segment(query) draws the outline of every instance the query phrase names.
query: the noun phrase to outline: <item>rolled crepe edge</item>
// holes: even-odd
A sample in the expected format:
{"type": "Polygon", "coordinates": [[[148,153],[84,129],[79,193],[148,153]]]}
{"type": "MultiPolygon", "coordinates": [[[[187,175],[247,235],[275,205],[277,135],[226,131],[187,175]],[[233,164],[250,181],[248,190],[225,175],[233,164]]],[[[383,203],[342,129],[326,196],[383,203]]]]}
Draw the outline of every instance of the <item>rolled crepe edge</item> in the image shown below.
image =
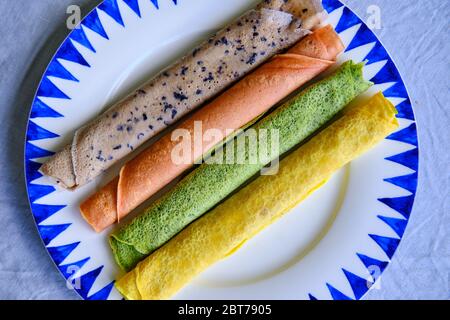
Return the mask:
{"type": "MultiPolygon", "coordinates": [[[[109,236],[109,243],[113,253],[114,258],[116,262],[119,266],[121,270],[123,270],[127,272],[133,269],[136,265],[131,264],[127,261],[123,258],[131,256],[141,259],[146,256],[141,253],[131,244],[126,243],[122,241],[113,235],[109,236]],[[126,252],[126,254],[119,254],[119,252],[126,252]]],[[[131,259],[132,261],[136,261],[136,259],[131,259]]]]}
{"type": "Polygon", "coordinates": [[[73,191],[77,188],[74,186],[76,178],[74,172],[73,164],[71,160],[67,155],[71,155],[71,145],[69,144],[64,147],[61,151],[55,154],[47,161],[40,167],[38,171],[42,174],[54,180],[57,185],[62,187],[70,191],[73,191]],[[59,170],[57,169],[65,166],[66,170],[59,170]],[[62,173],[66,173],[65,175],[62,173]]]}
{"type": "Polygon", "coordinates": [[[141,300],[142,298],[138,287],[136,275],[136,272],[129,272],[119,280],[115,282],[114,286],[119,292],[126,300],[141,300]]]}

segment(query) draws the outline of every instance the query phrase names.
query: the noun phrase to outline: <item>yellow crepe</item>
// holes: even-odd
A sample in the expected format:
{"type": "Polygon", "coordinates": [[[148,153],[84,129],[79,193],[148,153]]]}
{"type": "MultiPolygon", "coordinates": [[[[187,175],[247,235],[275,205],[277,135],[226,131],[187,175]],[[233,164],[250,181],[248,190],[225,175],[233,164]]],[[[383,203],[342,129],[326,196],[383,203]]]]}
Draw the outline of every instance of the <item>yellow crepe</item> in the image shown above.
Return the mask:
{"type": "Polygon", "coordinates": [[[126,299],[141,299],[148,300],[167,299],[173,296],[191,280],[210,266],[235,251],[246,241],[287,212],[314,191],[336,171],[374,146],[399,127],[395,117],[396,109],[380,92],[364,104],[352,108],[343,113],[339,118],[320,133],[281,161],[279,171],[276,175],[262,176],[238,192],[204,216],[190,225],[166,244],[143,261],[134,269],[116,282],[116,286],[126,299]]]}

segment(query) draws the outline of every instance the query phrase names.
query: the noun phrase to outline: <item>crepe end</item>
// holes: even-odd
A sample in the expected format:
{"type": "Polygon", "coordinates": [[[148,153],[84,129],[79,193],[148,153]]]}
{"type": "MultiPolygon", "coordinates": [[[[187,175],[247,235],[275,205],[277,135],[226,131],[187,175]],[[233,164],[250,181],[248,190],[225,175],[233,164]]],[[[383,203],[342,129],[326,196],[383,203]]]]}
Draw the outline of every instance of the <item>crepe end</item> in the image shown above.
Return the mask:
{"type": "Polygon", "coordinates": [[[128,272],[133,269],[136,265],[138,261],[142,260],[146,256],[139,252],[132,246],[124,243],[119,240],[113,235],[109,237],[109,243],[113,253],[116,262],[120,268],[124,271],[128,272]]]}
{"type": "Polygon", "coordinates": [[[126,300],[141,300],[142,298],[139,290],[137,284],[136,273],[134,272],[130,272],[115,282],[114,286],[119,292],[126,300]]]}

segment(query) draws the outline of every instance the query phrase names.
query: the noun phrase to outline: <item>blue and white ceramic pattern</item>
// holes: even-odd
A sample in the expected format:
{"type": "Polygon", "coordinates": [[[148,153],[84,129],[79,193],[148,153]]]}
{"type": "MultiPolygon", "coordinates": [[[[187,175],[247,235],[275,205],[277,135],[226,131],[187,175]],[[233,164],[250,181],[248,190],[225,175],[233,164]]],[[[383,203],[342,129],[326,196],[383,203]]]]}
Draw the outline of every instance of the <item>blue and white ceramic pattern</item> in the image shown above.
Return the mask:
{"type": "MultiPolygon", "coordinates": [[[[181,292],[176,298],[209,298],[336,299],[361,299],[369,289],[380,285],[380,276],[395,253],[409,220],[417,187],[418,155],[417,131],[410,99],[397,69],[386,50],[370,29],[348,8],[336,0],[323,0],[324,5],[329,14],[329,20],[348,47],[340,60],[368,61],[363,73],[376,84],[367,95],[381,90],[396,105],[401,128],[376,148],[342,170],[322,188],[284,218],[253,239],[234,255],[212,267],[181,292]]],[[[52,59],[37,90],[30,114],[25,146],[26,181],[31,208],[42,239],[51,257],[63,275],[83,299],[121,299],[112,283],[119,273],[107,244],[107,233],[95,234],[77,212],[80,201],[117,173],[117,169],[75,192],[58,189],[38,172],[40,165],[72,137],[74,130],[100,112],[104,107],[119,98],[209,34],[257,2],[237,0],[221,1],[199,0],[106,0],[82,20],[80,27],[72,31],[52,59]]]]}

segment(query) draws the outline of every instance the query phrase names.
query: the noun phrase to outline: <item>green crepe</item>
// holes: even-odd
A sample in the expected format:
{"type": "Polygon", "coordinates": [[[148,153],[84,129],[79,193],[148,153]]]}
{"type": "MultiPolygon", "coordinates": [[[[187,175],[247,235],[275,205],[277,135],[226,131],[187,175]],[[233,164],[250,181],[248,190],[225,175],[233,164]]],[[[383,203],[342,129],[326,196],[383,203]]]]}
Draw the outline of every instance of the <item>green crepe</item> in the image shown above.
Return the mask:
{"type": "Polygon", "coordinates": [[[208,164],[204,163],[178,183],[173,189],[153,204],[140,216],[130,222],[110,237],[110,244],[117,262],[122,269],[129,271],[140,261],[164,244],[188,225],[211,209],[261,170],[267,164],[303,141],[324,125],[357,96],[368,89],[373,84],[364,80],[362,74],[363,64],[356,64],[349,60],[341,66],[336,72],[317,83],[309,87],[251,127],[259,134],[261,129],[278,130],[279,138],[279,149],[277,154],[271,155],[266,149],[270,150],[270,146],[262,151],[264,157],[257,157],[258,161],[254,162],[247,161],[259,151],[245,143],[244,148],[238,148],[238,143],[234,143],[234,148],[226,148],[218,151],[215,157],[228,159],[227,153],[234,152],[235,159],[239,159],[236,153],[241,152],[239,156],[244,155],[246,161],[235,164],[208,164]]]}

